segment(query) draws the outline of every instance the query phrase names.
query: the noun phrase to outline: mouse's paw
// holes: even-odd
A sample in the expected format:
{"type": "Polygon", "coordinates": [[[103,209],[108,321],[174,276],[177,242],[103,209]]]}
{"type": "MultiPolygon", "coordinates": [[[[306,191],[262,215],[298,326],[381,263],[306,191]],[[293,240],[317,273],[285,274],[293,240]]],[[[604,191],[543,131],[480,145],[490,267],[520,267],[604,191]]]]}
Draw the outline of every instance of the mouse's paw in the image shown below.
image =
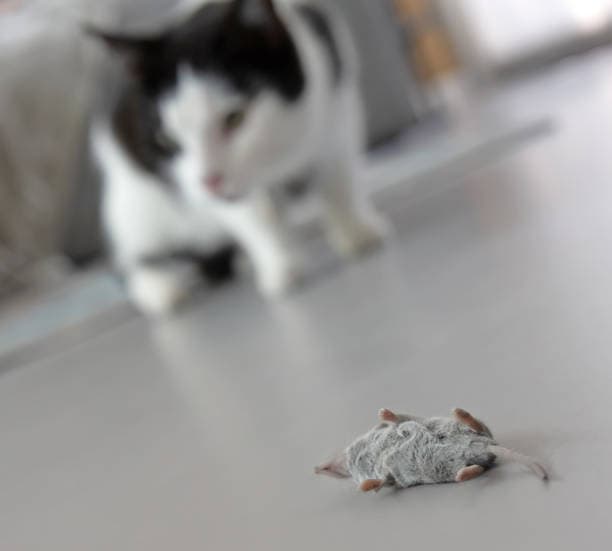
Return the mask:
{"type": "Polygon", "coordinates": [[[360,484],[360,489],[364,492],[369,492],[373,491],[377,492],[381,490],[387,482],[383,480],[371,479],[370,480],[366,480],[360,484]]]}
{"type": "Polygon", "coordinates": [[[485,470],[482,466],[476,465],[471,465],[473,466],[466,467],[460,470],[457,474],[455,480],[457,482],[465,482],[473,479],[478,477],[483,474],[485,470]]]}

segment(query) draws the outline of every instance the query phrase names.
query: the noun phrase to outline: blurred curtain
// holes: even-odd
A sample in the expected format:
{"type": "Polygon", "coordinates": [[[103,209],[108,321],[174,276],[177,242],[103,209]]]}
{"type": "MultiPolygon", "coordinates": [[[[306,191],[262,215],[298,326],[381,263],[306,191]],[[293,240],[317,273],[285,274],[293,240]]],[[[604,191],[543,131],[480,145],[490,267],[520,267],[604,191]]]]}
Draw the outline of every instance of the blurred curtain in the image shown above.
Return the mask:
{"type": "MultiPolygon", "coordinates": [[[[13,0],[3,4],[0,13],[0,170],[0,297],[27,283],[34,264],[56,252],[61,244],[61,230],[65,222],[67,206],[75,186],[74,161],[78,153],[94,81],[95,53],[82,44],[74,13],[67,9],[67,3],[56,0],[40,1],[13,0]]],[[[99,9],[99,5],[93,4],[89,10],[99,9]]]]}

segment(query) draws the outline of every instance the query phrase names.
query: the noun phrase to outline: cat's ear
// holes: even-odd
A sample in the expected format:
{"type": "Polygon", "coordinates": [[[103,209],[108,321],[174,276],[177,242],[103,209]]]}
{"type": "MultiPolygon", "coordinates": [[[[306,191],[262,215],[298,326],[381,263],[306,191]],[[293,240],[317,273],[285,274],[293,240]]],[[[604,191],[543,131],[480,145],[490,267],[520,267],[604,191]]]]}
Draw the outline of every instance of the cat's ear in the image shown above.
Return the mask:
{"type": "Polygon", "coordinates": [[[279,15],[275,0],[232,0],[232,4],[230,8],[228,20],[230,24],[238,24],[244,26],[260,27],[266,31],[266,34],[270,40],[277,41],[286,34],[286,28],[284,23],[279,15]]]}
{"type": "Polygon", "coordinates": [[[259,20],[261,22],[267,20],[273,20],[278,19],[278,12],[274,0],[232,0],[232,5],[231,9],[234,14],[239,14],[244,17],[250,17],[255,21],[259,20]]]}
{"type": "Polygon", "coordinates": [[[108,49],[122,57],[131,71],[137,75],[141,75],[145,70],[148,61],[158,54],[163,44],[163,36],[146,36],[138,37],[125,35],[108,31],[91,26],[85,26],[84,30],[86,34],[102,42],[108,49]]]}

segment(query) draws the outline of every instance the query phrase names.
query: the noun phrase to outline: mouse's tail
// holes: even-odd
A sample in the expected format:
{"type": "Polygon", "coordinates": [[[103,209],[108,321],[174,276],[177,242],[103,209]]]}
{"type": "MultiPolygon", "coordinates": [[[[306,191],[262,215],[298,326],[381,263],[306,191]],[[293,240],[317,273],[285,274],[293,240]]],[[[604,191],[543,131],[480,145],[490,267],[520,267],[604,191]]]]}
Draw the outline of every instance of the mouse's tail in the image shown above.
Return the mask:
{"type": "Polygon", "coordinates": [[[527,467],[537,476],[542,480],[548,480],[549,476],[545,468],[533,458],[519,453],[510,449],[495,445],[488,446],[488,448],[495,456],[502,460],[519,463],[527,467]]]}

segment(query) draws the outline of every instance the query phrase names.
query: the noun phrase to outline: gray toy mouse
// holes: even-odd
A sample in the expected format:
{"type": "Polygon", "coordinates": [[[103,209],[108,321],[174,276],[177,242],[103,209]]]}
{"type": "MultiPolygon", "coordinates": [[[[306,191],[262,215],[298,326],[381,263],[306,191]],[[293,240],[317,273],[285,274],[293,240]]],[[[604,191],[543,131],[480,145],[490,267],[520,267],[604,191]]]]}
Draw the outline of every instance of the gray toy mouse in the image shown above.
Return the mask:
{"type": "Polygon", "coordinates": [[[486,425],[463,409],[454,409],[452,418],[435,417],[423,418],[395,413],[387,409],[378,412],[381,423],[365,434],[359,437],[342,452],[330,461],[316,468],[314,472],[338,478],[353,478],[363,491],[377,491],[386,486],[405,488],[417,485],[467,481],[477,477],[492,467],[498,458],[518,462],[528,467],[542,480],[548,480],[548,475],[544,467],[533,459],[498,445],[486,425]]]}

